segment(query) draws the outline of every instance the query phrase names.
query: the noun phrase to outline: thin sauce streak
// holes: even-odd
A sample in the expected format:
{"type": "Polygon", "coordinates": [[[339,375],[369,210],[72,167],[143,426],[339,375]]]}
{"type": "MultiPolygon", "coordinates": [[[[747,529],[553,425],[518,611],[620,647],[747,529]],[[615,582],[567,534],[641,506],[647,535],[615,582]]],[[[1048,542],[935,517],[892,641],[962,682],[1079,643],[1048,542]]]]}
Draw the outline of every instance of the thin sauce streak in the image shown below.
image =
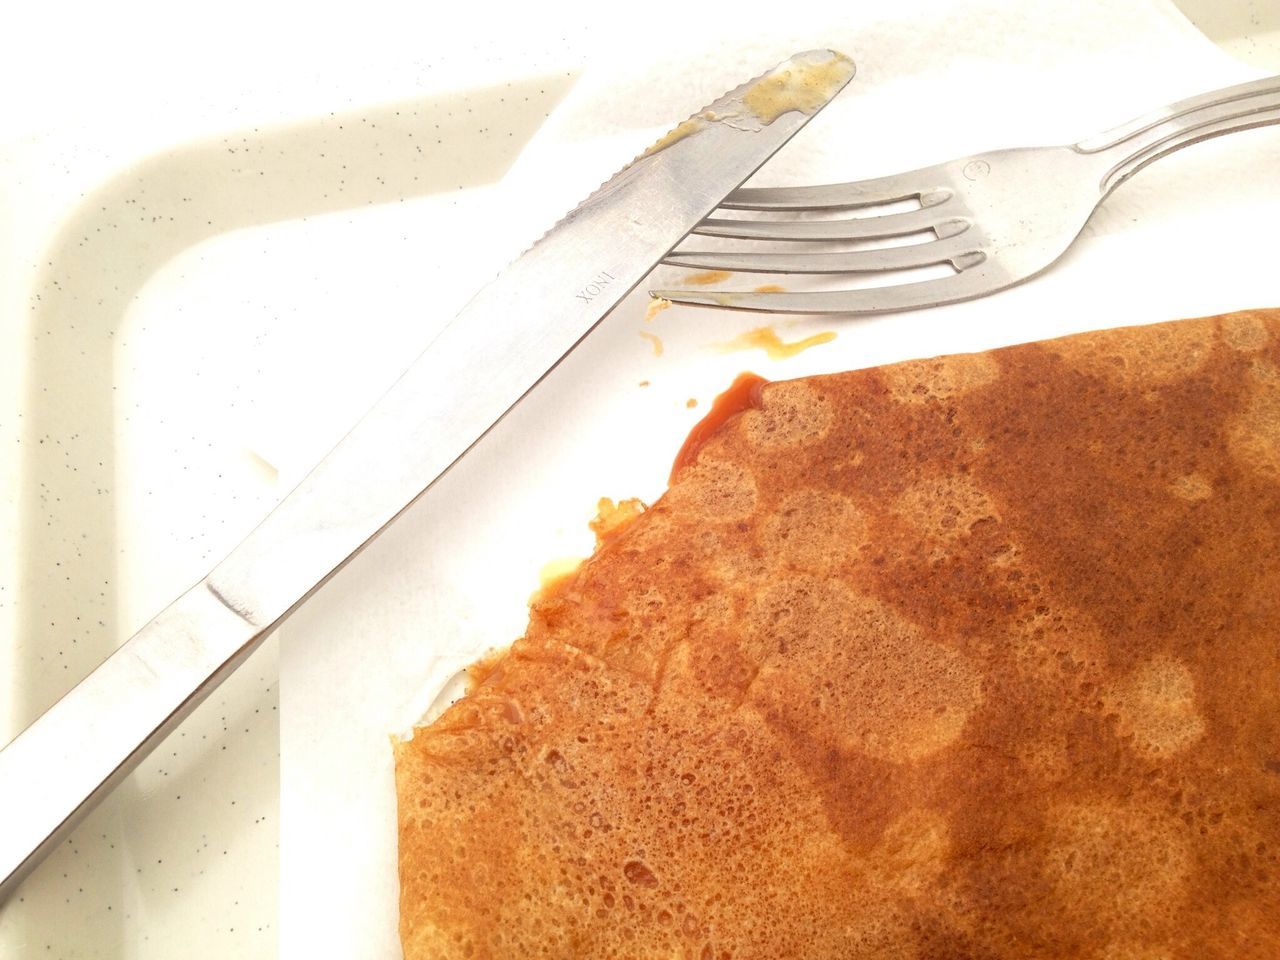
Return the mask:
{"type": "Polygon", "coordinates": [[[672,482],[681,469],[695,461],[700,450],[711,437],[727,422],[742,412],[760,407],[762,387],[769,381],[753,373],[745,372],[738,375],[730,387],[716,397],[709,412],[693,427],[676,456],[670,476],[672,482]]]}
{"type": "Polygon", "coordinates": [[[698,286],[709,285],[719,283],[730,278],[731,274],[729,271],[719,270],[712,270],[693,273],[688,275],[683,278],[684,283],[698,286]]]}
{"type": "Polygon", "coordinates": [[[766,326],[748,331],[720,346],[725,351],[752,349],[763,349],[771,360],[778,360],[790,358],[814,346],[833,341],[837,334],[828,330],[791,343],[782,341],[774,329],[766,326]]]}
{"type": "Polygon", "coordinates": [[[642,330],[639,335],[649,341],[652,346],[654,356],[662,356],[664,348],[661,338],[654,334],[642,330]]]}

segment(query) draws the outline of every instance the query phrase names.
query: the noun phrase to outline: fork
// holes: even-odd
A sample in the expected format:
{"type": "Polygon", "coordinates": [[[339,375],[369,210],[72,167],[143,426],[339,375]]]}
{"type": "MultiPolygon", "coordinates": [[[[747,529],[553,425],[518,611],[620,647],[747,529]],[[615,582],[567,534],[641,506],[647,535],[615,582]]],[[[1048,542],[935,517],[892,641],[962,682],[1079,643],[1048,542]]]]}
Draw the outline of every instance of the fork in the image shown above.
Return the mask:
{"type": "Polygon", "coordinates": [[[677,302],[765,312],[867,314],[907,310],[977,298],[1024,281],[1051,266],[1074,241],[1094,210],[1116,187],[1152,162],[1192,143],[1245,129],[1280,123],[1280,75],[1230,87],[1183,100],[1073,145],[996,150],[892,176],[847,183],[783,188],[742,188],[729,195],[718,209],[799,213],[846,210],[852,216],[828,220],[707,218],[692,231],[697,235],[748,240],[809,242],[856,241],[879,246],[836,252],[811,248],[805,253],[674,250],[663,263],[704,270],[784,274],[844,274],[889,284],[842,290],[766,291],[652,290],[651,296],[677,302]],[[949,275],[910,282],[892,282],[902,271],[949,269],[949,275]],[[914,206],[903,213],[885,209],[906,202],[914,206]]]}

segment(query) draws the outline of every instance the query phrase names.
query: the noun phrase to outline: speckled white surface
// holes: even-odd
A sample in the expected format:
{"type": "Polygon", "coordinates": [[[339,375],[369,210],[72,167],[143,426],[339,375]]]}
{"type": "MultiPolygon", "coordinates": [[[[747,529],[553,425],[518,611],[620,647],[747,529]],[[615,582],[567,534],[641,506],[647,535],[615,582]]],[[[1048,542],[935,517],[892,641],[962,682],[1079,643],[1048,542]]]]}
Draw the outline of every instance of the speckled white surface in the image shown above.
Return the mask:
{"type": "MultiPolygon", "coordinates": [[[[459,262],[467,244],[484,243],[485,230],[473,222],[489,189],[571,82],[584,33],[533,13],[508,17],[527,45],[491,38],[486,12],[466,9],[443,21],[425,9],[375,4],[326,20],[316,10],[230,3],[195,18],[158,3],[125,2],[108,10],[57,2],[6,12],[0,129],[0,531],[7,548],[0,552],[0,742],[5,742],[229,549],[341,433],[344,420],[370,402],[426,335],[423,302],[403,282],[446,271],[474,288],[485,278],[484,263],[459,262]]],[[[271,957],[277,955],[279,789],[277,643],[274,637],[115,792],[0,910],[0,958],[271,957]]]]}
{"type": "Polygon", "coordinates": [[[1192,22],[1221,48],[1235,58],[1270,71],[1280,71],[1280,5],[1271,0],[1176,0],[1177,6],[1192,22]]]}
{"type": "MultiPolygon", "coordinates": [[[[11,92],[0,107],[0,537],[12,548],[0,552],[0,741],[6,740],[220,556],[271,506],[399,369],[418,344],[521,243],[528,224],[504,221],[496,181],[583,65],[620,25],[659,41],[679,14],[593,8],[503,12],[505,30],[492,30],[492,11],[459,8],[448,15],[378,4],[328,20],[311,9],[228,3],[194,20],[162,4],[130,2],[105,9],[54,3],[7,13],[0,83],[11,92]]],[[[0,910],[0,957],[275,957],[281,897],[306,911],[306,888],[278,890],[279,792],[278,644],[273,639],[217,693],[0,910]]],[[[611,431],[607,415],[643,418],[675,433],[699,412],[684,409],[687,383],[672,356],[696,357],[701,401],[748,360],[706,352],[738,322],[671,310],[654,323],[668,344],[668,367],[658,366],[631,328],[575,357],[573,390],[548,385],[545,411],[613,386],[599,350],[625,354],[612,371],[654,379],[605,413],[586,408],[509,446],[529,474],[512,478],[505,458],[479,451],[467,469],[509,478],[465,489],[463,475],[438,493],[460,505],[479,492],[508,504],[474,523],[409,520],[284,629],[285,643],[317,640],[309,679],[337,708],[352,709],[380,688],[362,686],[376,642],[360,648],[366,632],[395,621],[427,635],[390,668],[423,670],[423,658],[508,639],[541,559],[581,549],[593,496],[645,493],[660,480],[647,456],[611,431]],[[523,525],[540,551],[509,550],[504,525],[521,524],[510,484],[554,487],[556,453],[572,455],[577,436],[611,451],[617,473],[585,474],[550,500],[557,517],[523,525]],[[516,603],[490,611],[458,585],[491,577],[512,585],[516,603]],[[335,638],[346,636],[351,668],[335,674],[335,638]],[[487,567],[465,559],[466,544],[486,544],[487,567]],[[434,553],[415,547],[437,536],[434,553]]],[[[1229,50],[1279,71],[1277,8],[1264,0],[1183,0],[1185,9],[1229,50]]],[[[311,845],[291,869],[328,895],[310,910],[364,909],[363,879],[343,856],[379,842],[377,832],[316,848],[305,829],[291,840],[311,845]]],[[[639,114],[604,132],[597,103],[588,129],[562,123],[544,159],[578,149],[616,167],[610,151],[665,118],[639,114]]],[[[292,956],[391,956],[386,943],[331,915],[292,956]]],[[[342,822],[370,793],[329,791],[319,779],[302,828],[342,822]]],[[[880,361],[870,325],[849,353],[805,353],[784,374],[880,361]]],[[[661,86],[638,57],[595,67],[661,86]]],[[[1154,192],[1197,183],[1194,163],[1155,182],[1154,192]]],[[[1234,209],[1231,184],[1217,184],[1194,201],[1234,209]]],[[[1148,195],[1116,196],[1115,219],[1141,209],[1148,195]]],[[[664,92],[681,83],[698,102],[717,92],[668,74],[664,92]]],[[[1119,256],[1143,234],[1100,240],[1119,256]]],[[[385,850],[366,848],[365,864],[385,864],[385,850]]],[[[315,752],[346,748],[322,739],[315,752]]]]}

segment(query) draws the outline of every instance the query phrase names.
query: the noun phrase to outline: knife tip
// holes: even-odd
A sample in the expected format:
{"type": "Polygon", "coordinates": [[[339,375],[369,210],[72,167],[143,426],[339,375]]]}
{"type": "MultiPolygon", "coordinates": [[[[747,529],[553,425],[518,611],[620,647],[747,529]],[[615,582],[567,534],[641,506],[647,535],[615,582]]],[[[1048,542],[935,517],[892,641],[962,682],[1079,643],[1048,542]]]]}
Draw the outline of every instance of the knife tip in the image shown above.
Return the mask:
{"type": "Polygon", "coordinates": [[[795,111],[811,115],[821,109],[847,85],[857,71],[854,61],[845,54],[829,49],[816,49],[796,54],[781,63],[746,88],[741,94],[742,104],[763,123],[770,123],[783,113],[795,111]]]}
{"type": "Polygon", "coordinates": [[[812,65],[839,64],[847,70],[850,78],[856,71],[856,64],[851,56],[833,48],[815,48],[792,55],[786,63],[800,62],[812,65]]]}

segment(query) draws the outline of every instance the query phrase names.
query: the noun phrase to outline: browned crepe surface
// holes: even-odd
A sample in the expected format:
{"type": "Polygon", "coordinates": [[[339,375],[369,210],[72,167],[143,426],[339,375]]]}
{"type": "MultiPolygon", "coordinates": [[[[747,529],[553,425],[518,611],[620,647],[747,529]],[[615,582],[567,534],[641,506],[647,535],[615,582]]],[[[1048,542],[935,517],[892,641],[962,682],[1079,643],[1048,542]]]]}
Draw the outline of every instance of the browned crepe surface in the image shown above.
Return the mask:
{"type": "Polygon", "coordinates": [[[659,502],[610,540],[570,583],[534,605],[529,629],[477,690],[397,749],[402,932],[406,957],[959,958],[1080,958],[1150,960],[1280,958],[1280,311],[1259,311],[1079,336],[976,354],[767,385],[758,408],[725,423],[659,502]]]}

